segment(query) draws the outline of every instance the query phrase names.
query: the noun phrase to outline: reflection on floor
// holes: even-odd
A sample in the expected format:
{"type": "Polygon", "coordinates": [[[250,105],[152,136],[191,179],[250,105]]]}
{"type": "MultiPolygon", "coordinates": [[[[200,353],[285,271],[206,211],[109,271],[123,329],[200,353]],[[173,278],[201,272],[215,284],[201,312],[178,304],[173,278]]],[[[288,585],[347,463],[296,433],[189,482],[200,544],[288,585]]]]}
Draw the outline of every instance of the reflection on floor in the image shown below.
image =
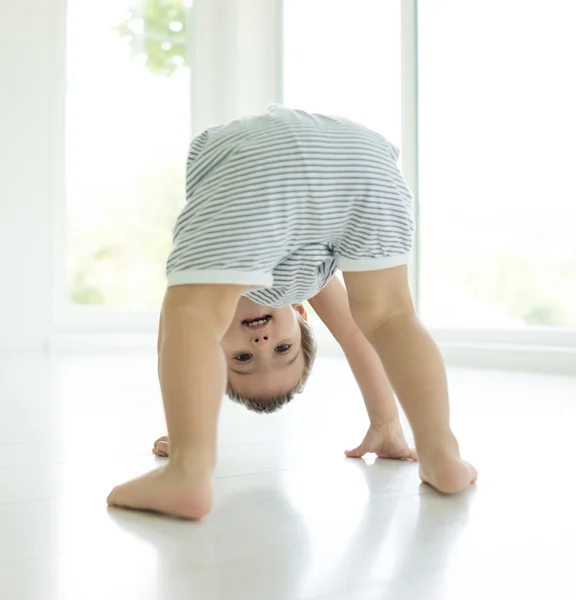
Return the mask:
{"type": "Polygon", "coordinates": [[[8,600],[184,600],[256,600],[339,599],[444,600],[542,597],[558,599],[576,598],[576,584],[573,578],[576,532],[573,429],[576,422],[576,379],[527,374],[457,370],[450,373],[453,402],[453,422],[465,454],[481,471],[478,486],[448,499],[419,484],[416,464],[344,459],[343,450],[360,441],[366,425],[361,398],[341,358],[320,359],[306,392],[280,414],[258,416],[226,401],[222,415],[220,460],[215,481],[218,504],[204,523],[190,523],[106,508],[104,499],[112,486],[159,463],[149,452],[154,438],[165,433],[153,357],[78,357],[47,361],[0,356],[0,598],[8,600]]]}

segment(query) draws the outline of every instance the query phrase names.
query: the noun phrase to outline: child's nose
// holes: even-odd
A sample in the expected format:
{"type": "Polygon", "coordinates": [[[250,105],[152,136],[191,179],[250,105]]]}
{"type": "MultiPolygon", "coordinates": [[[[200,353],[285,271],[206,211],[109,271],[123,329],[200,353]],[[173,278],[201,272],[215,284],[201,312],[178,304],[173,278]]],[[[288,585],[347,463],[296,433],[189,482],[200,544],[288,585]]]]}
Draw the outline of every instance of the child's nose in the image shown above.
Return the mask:
{"type": "Polygon", "coordinates": [[[257,336],[252,338],[252,342],[258,346],[261,347],[267,346],[269,343],[269,336],[267,335],[263,335],[261,336],[257,336]]]}

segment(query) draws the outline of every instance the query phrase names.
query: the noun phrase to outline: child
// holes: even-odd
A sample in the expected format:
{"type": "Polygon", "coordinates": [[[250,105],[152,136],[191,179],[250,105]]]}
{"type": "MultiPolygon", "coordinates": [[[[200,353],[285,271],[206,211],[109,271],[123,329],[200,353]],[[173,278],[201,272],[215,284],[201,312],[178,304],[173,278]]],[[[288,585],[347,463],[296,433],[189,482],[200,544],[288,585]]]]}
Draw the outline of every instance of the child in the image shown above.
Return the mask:
{"type": "MultiPolygon", "coordinates": [[[[387,374],[413,428],[422,479],[443,493],[458,492],[476,480],[476,469],[460,458],[458,444],[450,428],[448,396],[444,364],[436,346],[416,316],[410,294],[407,272],[413,231],[410,194],[396,166],[398,151],[382,136],[350,121],[272,106],[266,112],[207,130],[192,142],[188,160],[187,202],[174,228],[174,247],[167,264],[168,286],[162,310],[159,339],[159,375],[170,440],[169,464],[113,489],[108,504],[161,512],[189,519],[203,518],[213,506],[211,476],[215,466],[219,407],[227,383],[240,394],[266,404],[300,386],[308,371],[298,319],[291,306],[308,298],[336,336],[342,339],[358,331],[372,345],[380,360],[365,380],[359,379],[372,425],[364,441],[364,447],[382,445],[383,454],[414,458],[404,440],[387,374]],[[338,332],[338,322],[343,310],[352,315],[338,332]],[[338,267],[343,273],[345,288],[333,277],[338,267]],[[252,302],[273,309],[256,308],[252,302]]],[[[352,363],[356,348],[351,342],[345,352],[352,363]]],[[[362,455],[362,445],[349,455],[362,455]]]]}

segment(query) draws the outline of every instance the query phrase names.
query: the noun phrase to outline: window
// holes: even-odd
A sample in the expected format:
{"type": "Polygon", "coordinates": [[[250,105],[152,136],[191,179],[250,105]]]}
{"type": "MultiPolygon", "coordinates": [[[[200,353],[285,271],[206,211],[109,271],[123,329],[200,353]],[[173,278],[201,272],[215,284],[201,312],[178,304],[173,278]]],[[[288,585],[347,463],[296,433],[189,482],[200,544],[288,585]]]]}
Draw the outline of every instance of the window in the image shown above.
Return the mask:
{"type": "Polygon", "coordinates": [[[102,0],[96,4],[70,0],[68,4],[67,182],[68,252],[68,298],[74,304],[140,309],[158,306],[165,288],[165,261],[171,245],[171,228],[184,199],[184,170],[189,136],[189,71],[186,58],[186,9],[182,0],[102,0]]]}
{"type": "Polygon", "coordinates": [[[345,117],[359,122],[381,133],[400,148],[401,139],[401,110],[400,1],[357,0],[353,3],[347,0],[284,0],[284,103],[293,108],[345,117]]]}
{"type": "Polygon", "coordinates": [[[419,2],[420,222],[421,313],[428,324],[437,327],[464,327],[513,328],[527,326],[576,326],[576,180],[573,173],[576,162],[576,88],[573,75],[576,70],[575,6],[562,0],[540,3],[488,0],[479,4],[454,0],[436,0],[419,2]]]}
{"type": "MultiPolygon", "coordinates": [[[[376,130],[401,148],[401,108],[400,3],[395,1],[358,0],[353,4],[343,0],[284,0],[284,103],[292,108],[349,118],[376,130]]],[[[308,307],[310,317],[318,328],[320,323],[312,308],[308,307]]]]}

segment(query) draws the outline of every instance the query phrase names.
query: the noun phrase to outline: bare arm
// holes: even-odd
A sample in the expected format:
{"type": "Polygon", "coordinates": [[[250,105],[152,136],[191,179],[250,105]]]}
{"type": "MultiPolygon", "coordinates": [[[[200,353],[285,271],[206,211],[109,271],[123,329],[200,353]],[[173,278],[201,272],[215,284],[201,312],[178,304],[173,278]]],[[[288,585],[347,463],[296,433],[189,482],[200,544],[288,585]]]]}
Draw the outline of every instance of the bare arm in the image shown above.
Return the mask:
{"type": "Polygon", "coordinates": [[[333,277],[326,287],[316,296],[309,301],[312,306],[342,348],[361,391],[371,423],[377,425],[398,419],[398,411],[393,391],[377,353],[362,333],[353,318],[351,313],[346,289],[338,277],[333,277]]]}

